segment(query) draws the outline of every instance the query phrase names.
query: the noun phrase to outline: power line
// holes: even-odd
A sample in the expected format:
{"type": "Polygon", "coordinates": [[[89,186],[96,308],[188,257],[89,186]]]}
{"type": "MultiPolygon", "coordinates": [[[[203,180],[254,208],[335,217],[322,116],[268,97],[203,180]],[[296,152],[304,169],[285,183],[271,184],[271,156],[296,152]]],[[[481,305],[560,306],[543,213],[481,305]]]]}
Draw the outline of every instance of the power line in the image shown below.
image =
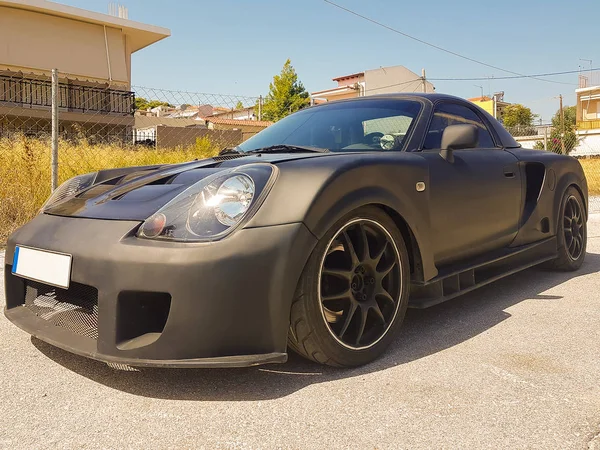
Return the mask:
{"type": "Polygon", "coordinates": [[[572,83],[568,83],[551,80],[524,75],[520,73],[512,71],[477,60],[439,46],[423,40],[391,27],[375,20],[360,14],[354,11],[344,7],[329,0],[323,0],[327,3],[338,8],[358,17],[384,28],[425,45],[460,58],[491,68],[522,77],[530,78],[551,83],[572,85],[572,83]]]}
{"type": "MultiPolygon", "coordinates": [[[[580,73],[582,70],[572,70],[570,71],[556,72],[528,75],[503,76],[492,78],[495,80],[517,79],[528,78],[533,78],[549,76],[555,76],[569,74],[580,73]]],[[[428,78],[428,80],[435,81],[471,81],[488,80],[490,77],[472,77],[470,78],[428,78]]],[[[600,70],[600,69],[587,69],[589,70],[596,71],[600,70]]],[[[550,80],[543,80],[546,81],[552,81],[550,80]]]]}
{"type": "MultiPolygon", "coordinates": [[[[515,79],[532,78],[570,74],[579,73],[579,70],[568,71],[547,73],[528,75],[521,75],[498,77],[492,78],[495,80],[506,80],[515,79]]],[[[427,78],[426,81],[474,81],[489,80],[489,77],[474,77],[470,78],[427,78]]],[[[366,90],[365,92],[380,90],[386,88],[399,86],[420,81],[422,81],[422,77],[418,77],[404,82],[388,85],[366,90]]],[[[590,69],[593,71],[600,71],[600,67],[596,69],[590,69]]]]}

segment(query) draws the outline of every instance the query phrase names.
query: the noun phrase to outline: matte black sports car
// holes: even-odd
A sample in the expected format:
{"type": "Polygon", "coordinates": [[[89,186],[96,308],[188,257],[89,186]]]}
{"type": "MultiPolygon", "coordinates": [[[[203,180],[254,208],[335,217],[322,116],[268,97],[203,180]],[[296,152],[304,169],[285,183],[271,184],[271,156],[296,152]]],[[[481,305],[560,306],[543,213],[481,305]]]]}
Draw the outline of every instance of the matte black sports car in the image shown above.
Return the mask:
{"type": "Polygon", "coordinates": [[[467,101],[440,94],[400,94],[358,98],[311,107],[289,116],[240,145],[213,158],[176,165],[105,170],[71,179],[54,192],[38,216],[10,236],[5,257],[6,316],[19,327],[53,345],[98,360],[135,366],[224,367],[287,361],[287,347],[314,361],[337,366],[354,366],[372,361],[385,349],[402,323],[407,307],[422,308],[440,303],[515,272],[542,263],[559,270],[576,270],[583,264],[586,247],[587,183],[579,162],[570,157],[547,152],[522,149],[494,118],[467,101]]]}

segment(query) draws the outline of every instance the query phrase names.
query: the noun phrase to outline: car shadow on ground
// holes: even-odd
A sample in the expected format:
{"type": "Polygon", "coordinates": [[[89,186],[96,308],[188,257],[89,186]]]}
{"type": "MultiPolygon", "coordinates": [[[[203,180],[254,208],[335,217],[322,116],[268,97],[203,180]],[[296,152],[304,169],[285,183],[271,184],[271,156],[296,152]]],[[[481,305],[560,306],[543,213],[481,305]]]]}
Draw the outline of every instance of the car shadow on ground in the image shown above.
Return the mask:
{"type": "Polygon", "coordinates": [[[101,363],[69,353],[32,337],[32,342],[39,351],[57,363],[74,372],[111,388],[136,395],[154,398],[199,401],[247,401],[266,400],[284,397],[312,384],[360,376],[411,362],[459,344],[491,328],[509,318],[508,308],[523,301],[540,300],[559,303],[563,297],[543,294],[548,290],[571,279],[600,271],[600,255],[588,253],[584,264],[579,271],[571,273],[557,273],[535,268],[516,274],[450,301],[425,310],[409,310],[401,331],[383,356],[371,364],[352,369],[337,369],[323,366],[307,361],[291,352],[287,364],[238,369],[143,369],[139,372],[116,371],[101,363]]]}

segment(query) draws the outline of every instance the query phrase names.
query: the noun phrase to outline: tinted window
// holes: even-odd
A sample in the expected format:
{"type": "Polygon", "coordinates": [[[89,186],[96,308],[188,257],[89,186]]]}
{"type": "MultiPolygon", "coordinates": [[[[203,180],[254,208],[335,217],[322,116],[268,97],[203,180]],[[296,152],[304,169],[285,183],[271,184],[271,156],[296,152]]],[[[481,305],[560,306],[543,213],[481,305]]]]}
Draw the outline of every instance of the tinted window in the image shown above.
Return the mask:
{"type": "Polygon", "coordinates": [[[471,109],[461,105],[450,103],[443,103],[436,106],[430,127],[427,133],[423,147],[425,149],[439,149],[441,145],[442,134],[445,128],[450,125],[461,124],[471,124],[477,126],[479,131],[479,141],[478,146],[482,148],[494,148],[495,144],[487,128],[478,115],[471,109]]]}
{"type": "Polygon", "coordinates": [[[378,151],[402,149],[409,130],[420,112],[421,106],[419,102],[407,100],[366,100],[332,103],[300,111],[279,121],[237,147],[244,152],[280,144],[307,146],[325,148],[334,151],[360,151],[369,150],[378,151]],[[379,140],[386,135],[385,146],[379,140]]]}

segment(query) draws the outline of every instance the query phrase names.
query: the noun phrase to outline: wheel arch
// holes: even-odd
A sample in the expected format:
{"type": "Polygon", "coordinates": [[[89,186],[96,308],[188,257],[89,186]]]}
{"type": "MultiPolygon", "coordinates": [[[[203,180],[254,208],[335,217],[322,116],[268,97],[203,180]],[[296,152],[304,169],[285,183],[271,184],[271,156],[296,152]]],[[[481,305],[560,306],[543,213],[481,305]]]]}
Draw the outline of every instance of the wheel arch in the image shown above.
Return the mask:
{"type": "Polygon", "coordinates": [[[335,203],[329,204],[327,208],[317,208],[307,213],[307,225],[316,237],[320,238],[342,217],[361,207],[368,206],[374,206],[386,213],[392,220],[402,235],[409,254],[411,278],[421,282],[437,275],[437,269],[434,264],[433,255],[428,246],[428,211],[423,206],[419,208],[415,198],[410,198],[406,196],[399,197],[383,187],[363,187],[347,193],[335,203]]]}
{"type": "Polygon", "coordinates": [[[373,205],[383,210],[391,218],[402,235],[408,251],[411,278],[416,280],[423,281],[423,262],[420,247],[410,226],[404,218],[396,211],[392,208],[388,206],[380,204],[375,204],[373,205]]]}
{"type": "MultiPolygon", "coordinates": [[[[583,187],[580,182],[580,181],[574,173],[570,172],[563,175],[557,184],[557,188],[555,189],[555,193],[553,205],[553,216],[558,218],[560,214],[560,210],[564,195],[567,190],[572,186],[580,194],[583,201],[583,207],[586,220],[588,216],[588,207],[587,186],[583,187]]],[[[558,233],[558,222],[555,223],[554,232],[558,233]]]]}

